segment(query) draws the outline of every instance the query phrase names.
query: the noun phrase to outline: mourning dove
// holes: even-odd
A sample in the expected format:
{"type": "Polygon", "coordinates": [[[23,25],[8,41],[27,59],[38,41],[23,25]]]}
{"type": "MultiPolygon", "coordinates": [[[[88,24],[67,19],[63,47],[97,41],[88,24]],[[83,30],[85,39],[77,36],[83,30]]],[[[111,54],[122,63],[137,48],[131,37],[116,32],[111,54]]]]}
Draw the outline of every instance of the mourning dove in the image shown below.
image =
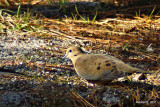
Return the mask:
{"type": "Polygon", "coordinates": [[[137,68],[131,67],[130,65],[126,64],[122,61],[114,57],[109,55],[97,54],[87,54],[79,47],[71,47],[67,49],[65,56],[66,58],[70,58],[74,66],[75,70],[80,77],[82,77],[82,78],[92,82],[94,81],[107,82],[105,83],[111,82],[111,81],[120,77],[126,76],[126,75],[138,72],[139,73],[149,73],[137,68]]]}

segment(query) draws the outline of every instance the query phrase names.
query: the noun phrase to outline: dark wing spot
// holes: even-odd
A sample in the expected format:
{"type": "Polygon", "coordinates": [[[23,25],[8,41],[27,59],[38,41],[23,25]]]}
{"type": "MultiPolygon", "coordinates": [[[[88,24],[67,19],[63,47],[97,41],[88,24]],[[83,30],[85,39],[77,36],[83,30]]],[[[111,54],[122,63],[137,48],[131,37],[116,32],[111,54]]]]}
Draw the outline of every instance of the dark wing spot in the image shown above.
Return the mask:
{"type": "Polygon", "coordinates": [[[73,55],[76,56],[78,55],[73,55]]]}
{"type": "Polygon", "coordinates": [[[97,70],[100,70],[100,66],[99,67],[98,65],[97,70]]]}
{"type": "Polygon", "coordinates": [[[108,63],[107,62],[106,66],[110,66],[112,64],[108,63]]]}
{"type": "Polygon", "coordinates": [[[86,60],[83,61],[86,62],[86,60]]]}
{"type": "Polygon", "coordinates": [[[116,68],[116,66],[111,66],[114,68],[116,68]]]}
{"type": "Polygon", "coordinates": [[[110,61],[108,60],[105,61],[106,63],[110,61]]]}
{"type": "Polygon", "coordinates": [[[114,62],[112,62],[112,64],[117,64],[114,62]]]}
{"type": "Polygon", "coordinates": [[[101,65],[101,63],[98,64],[101,65]]]}

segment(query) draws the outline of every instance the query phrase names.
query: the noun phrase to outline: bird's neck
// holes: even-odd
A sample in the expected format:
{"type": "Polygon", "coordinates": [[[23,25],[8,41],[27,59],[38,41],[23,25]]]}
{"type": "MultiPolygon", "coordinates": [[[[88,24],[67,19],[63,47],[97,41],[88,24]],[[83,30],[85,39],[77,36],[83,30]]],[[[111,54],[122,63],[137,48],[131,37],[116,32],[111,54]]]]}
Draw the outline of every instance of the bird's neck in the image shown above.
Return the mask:
{"type": "Polygon", "coordinates": [[[78,59],[78,58],[82,56],[84,54],[77,54],[79,55],[74,55],[71,59],[74,66],[75,64],[75,63],[78,59]]]}

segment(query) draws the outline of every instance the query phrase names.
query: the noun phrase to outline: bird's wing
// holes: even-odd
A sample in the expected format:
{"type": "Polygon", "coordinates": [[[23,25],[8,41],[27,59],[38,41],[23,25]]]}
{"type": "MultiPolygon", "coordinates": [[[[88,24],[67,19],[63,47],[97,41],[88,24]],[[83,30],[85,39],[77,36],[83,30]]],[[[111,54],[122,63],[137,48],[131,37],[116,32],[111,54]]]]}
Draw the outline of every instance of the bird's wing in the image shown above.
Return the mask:
{"type": "Polygon", "coordinates": [[[116,65],[115,61],[110,58],[103,55],[91,55],[85,54],[87,55],[84,55],[77,59],[74,66],[75,66],[75,69],[78,74],[79,75],[83,78],[85,79],[92,80],[112,80],[119,77],[120,76],[124,75],[123,72],[119,72],[116,65]]]}

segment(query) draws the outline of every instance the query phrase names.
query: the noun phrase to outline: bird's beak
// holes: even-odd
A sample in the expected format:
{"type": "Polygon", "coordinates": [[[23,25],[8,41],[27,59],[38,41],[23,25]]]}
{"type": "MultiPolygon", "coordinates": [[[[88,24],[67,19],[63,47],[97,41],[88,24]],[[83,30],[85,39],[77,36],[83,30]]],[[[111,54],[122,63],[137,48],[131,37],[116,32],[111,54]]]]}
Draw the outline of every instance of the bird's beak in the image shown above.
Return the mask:
{"type": "Polygon", "coordinates": [[[66,54],[62,57],[64,58],[67,58],[68,54],[66,54]]]}

